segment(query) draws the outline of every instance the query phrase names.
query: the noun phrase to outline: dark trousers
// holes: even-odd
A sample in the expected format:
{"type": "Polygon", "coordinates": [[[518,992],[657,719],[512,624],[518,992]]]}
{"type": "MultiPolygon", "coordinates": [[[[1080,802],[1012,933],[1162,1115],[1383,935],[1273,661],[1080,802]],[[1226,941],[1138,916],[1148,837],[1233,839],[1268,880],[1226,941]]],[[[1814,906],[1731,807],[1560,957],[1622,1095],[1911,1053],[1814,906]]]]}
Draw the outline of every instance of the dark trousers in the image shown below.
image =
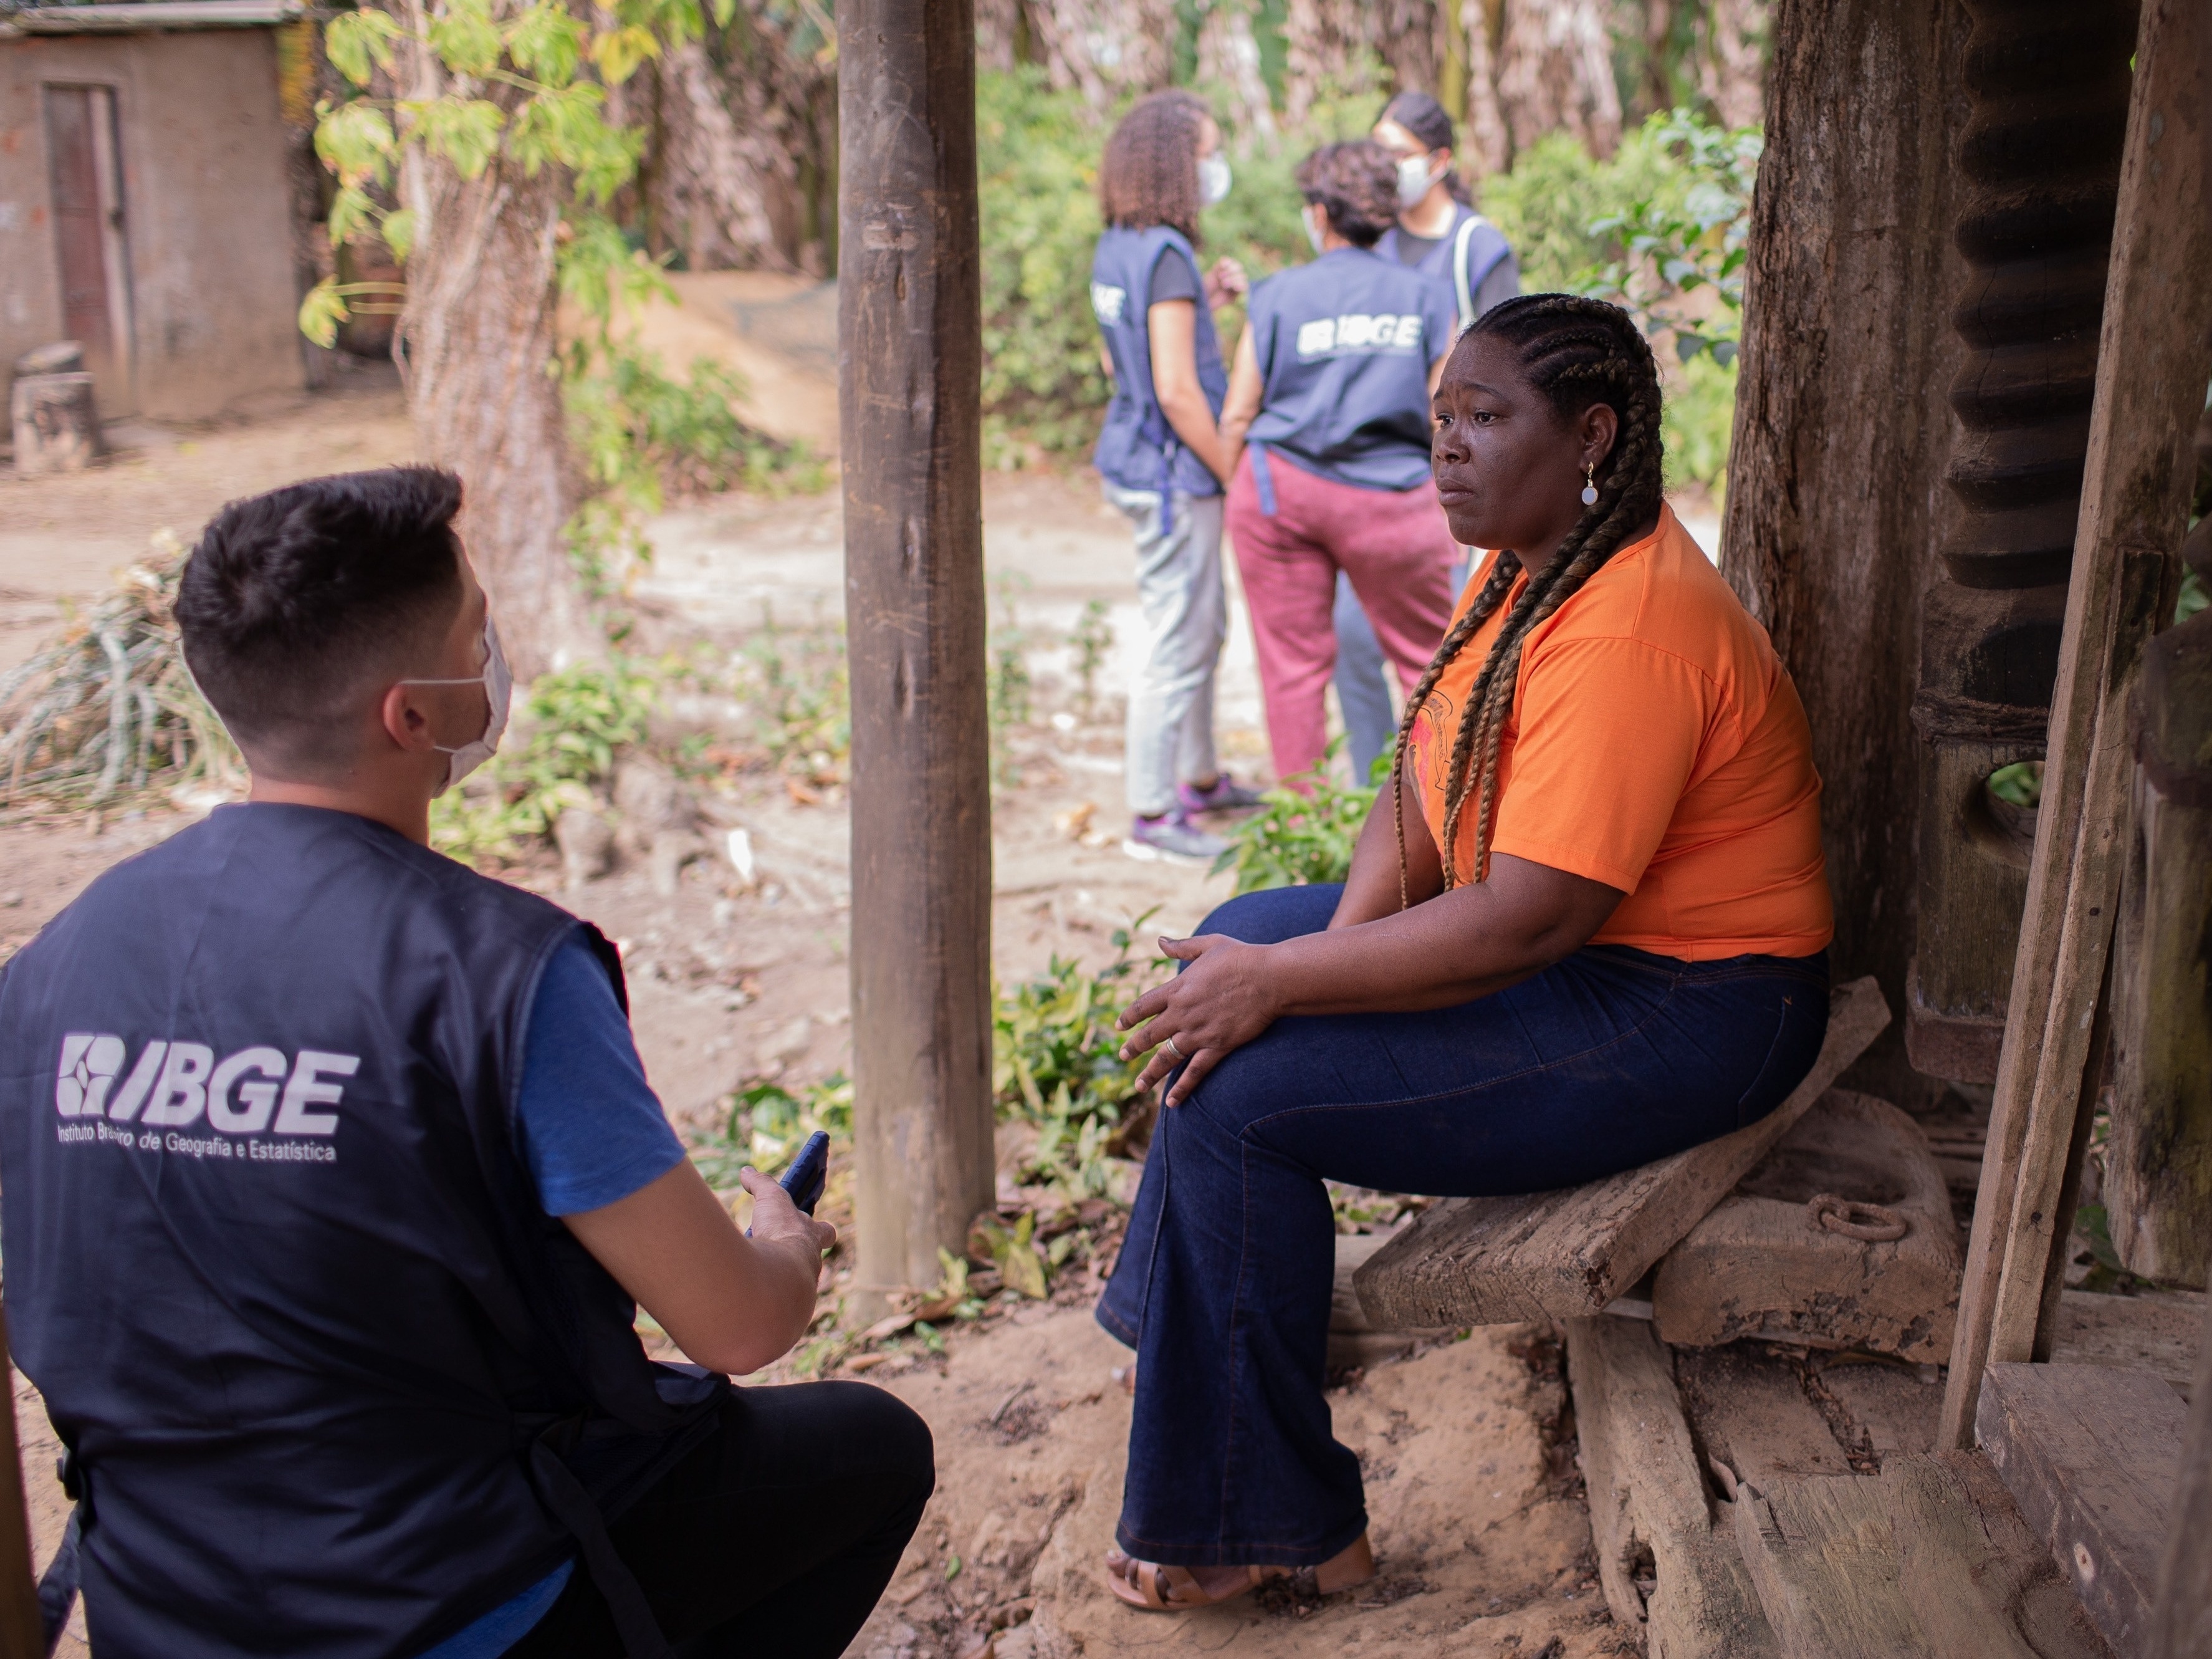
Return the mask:
{"type": "MultiPolygon", "coordinates": [[[[720,1429],[621,1515],[608,1528],[615,1547],[636,1576],[663,1630],[683,1659],[774,1655],[781,1659],[837,1659],[872,1612],[918,1523],[934,1485],[933,1438],[923,1419],[887,1392],[854,1381],[733,1389],[722,1408],[720,1429]]],[[[605,1603],[580,1564],[547,1615],[509,1650],[505,1659],[618,1659],[624,1650],[605,1603]]]]}
{"type": "MultiPolygon", "coordinates": [[[[1285,1018],[1221,1063],[1183,1106],[1160,1114],[1122,1253],[1096,1314],[1103,1327],[1139,1351],[1120,1544],[1133,1557],[1172,1564],[1318,1564],[1353,1542],[1367,1526],[1355,1455],[1334,1439],[1323,1384],[1335,1232],[1323,1177],[1385,1191],[1449,1196],[1509,1194],[1579,1185],[1710,1140],[1755,1120],[1778,1105],[1812,1067],[1829,1015],[1826,958],[1743,957],[1693,964],[1624,948],[1597,945],[1506,991],[1444,1010],[1285,1018]]],[[[1223,905],[1199,929],[1254,942],[1274,942],[1325,928],[1341,889],[1316,885],[1257,892],[1223,905]]]]}

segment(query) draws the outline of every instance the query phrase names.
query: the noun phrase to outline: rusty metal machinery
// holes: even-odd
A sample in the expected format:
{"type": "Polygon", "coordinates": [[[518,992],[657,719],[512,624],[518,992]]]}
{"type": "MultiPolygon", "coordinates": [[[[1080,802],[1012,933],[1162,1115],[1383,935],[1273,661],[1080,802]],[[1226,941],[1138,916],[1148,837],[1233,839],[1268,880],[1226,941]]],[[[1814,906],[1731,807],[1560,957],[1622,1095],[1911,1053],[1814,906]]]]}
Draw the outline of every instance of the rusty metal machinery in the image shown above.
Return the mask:
{"type": "Polygon", "coordinates": [[[1960,1082],[1990,1083],[1996,1074],[2033,833],[2033,814],[1989,792],[1991,772],[2044,753],[2085,460],[2136,27],[2136,5],[2081,0],[1966,0],[1973,24],[1964,76],[1971,111],[1956,162],[1968,188],[1954,238],[1970,273],[1951,320],[1967,351],[1949,393],[1956,425],[1938,547],[1941,567],[1923,610],[1921,678],[1911,712],[1923,744],[1917,951],[1908,985],[1907,1052],[1918,1070],[1960,1082]]]}

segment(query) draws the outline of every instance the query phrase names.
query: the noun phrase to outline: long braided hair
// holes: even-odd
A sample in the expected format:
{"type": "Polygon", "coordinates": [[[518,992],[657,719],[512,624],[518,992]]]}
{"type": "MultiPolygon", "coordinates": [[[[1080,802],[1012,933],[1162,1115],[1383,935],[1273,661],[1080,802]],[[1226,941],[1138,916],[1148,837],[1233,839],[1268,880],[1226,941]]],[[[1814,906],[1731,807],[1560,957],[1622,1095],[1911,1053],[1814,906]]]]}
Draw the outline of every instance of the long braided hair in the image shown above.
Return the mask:
{"type": "MultiPolygon", "coordinates": [[[[1614,445],[1595,473],[1597,495],[1544,570],[1532,579],[1503,622],[1468,696],[1449,757],[1440,852],[1446,888],[1458,885],[1456,851],[1462,810],[1471,797],[1475,805],[1473,881],[1486,880],[1503,727],[1512,711],[1524,641],[1656,514],[1662,497],[1661,394],[1656,363],[1647,341],[1627,311],[1601,301],[1559,293],[1511,297],[1485,313],[1462,335],[1457,351],[1474,335],[1495,336],[1515,347],[1523,375],[1565,422],[1599,402],[1612,406],[1619,420],[1614,445]]],[[[1408,905],[1403,776],[1410,734],[1440,679],[1473,636],[1502,604],[1524,566],[1516,550],[1498,549],[1483,586],[1452,628],[1405,706],[1393,769],[1401,908],[1408,905]]]]}

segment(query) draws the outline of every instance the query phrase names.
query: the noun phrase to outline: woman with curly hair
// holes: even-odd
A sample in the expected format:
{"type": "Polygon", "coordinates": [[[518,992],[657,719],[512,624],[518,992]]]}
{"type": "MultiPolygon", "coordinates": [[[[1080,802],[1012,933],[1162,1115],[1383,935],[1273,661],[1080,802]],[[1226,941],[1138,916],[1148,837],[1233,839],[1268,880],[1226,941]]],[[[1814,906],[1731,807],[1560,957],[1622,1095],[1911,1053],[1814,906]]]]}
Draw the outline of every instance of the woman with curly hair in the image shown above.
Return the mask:
{"type": "Polygon", "coordinates": [[[1199,826],[1196,814],[1258,805],[1258,797],[1221,772],[1213,746],[1214,674],[1227,624],[1220,561],[1223,486],[1231,467],[1218,422],[1226,384],[1212,310],[1245,292],[1242,267],[1224,258],[1200,281],[1195,251],[1199,210],[1224,197],[1231,181],[1218,126],[1195,95],[1175,90],[1140,99],[1116,126],[1105,148],[1099,181],[1105,229],[1095,253],[1091,294],[1115,388],[1094,458],[1108,500],[1128,517],[1134,531],[1139,597],[1148,639],[1128,697],[1125,766],[1133,827],[1124,848],[1133,857],[1210,863],[1226,844],[1199,826]]]}
{"type": "Polygon", "coordinates": [[[1659,379],[1648,345],[1625,311],[1594,300],[1549,294],[1504,301],[1455,346],[1434,400],[1436,486],[1458,540],[1492,550],[1407,707],[1392,787],[1380,793],[1345,883],[1251,893],[1218,909],[1194,938],[1161,942],[1183,971],[1132,1004],[1127,1054],[1152,1054],[1139,1083],[1167,1089],[1128,1234],[1097,1318],[1139,1352],[1128,1473],[1109,1587],[1135,1607],[1174,1612],[1238,1595],[1271,1575],[1310,1568],[1325,1591],[1372,1574],[1358,1460],[1333,1437],[1322,1388],[1334,1254],[1327,1177],[1387,1191],[1503,1195],[1576,1186],[1731,1132],[1772,1111],[1809,1070],[1826,1032],[1831,919],[1808,727],[1770,641],[1662,499],[1659,379]]]}
{"type": "Polygon", "coordinates": [[[1234,460],[1227,515],[1251,617],[1276,776],[1285,779],[1319,765],[1326,752],[1324,698],[1338,645],[1331,619],[1340,577],[1348,582],[1409,691],[1449,625],[1459,554],[1430,484],[1429,392],[1454,336],[1450,312],[1437,290],[1415,272],[1371,251],[1396,214],[1395,168],[1382,147],[1365,140],[1322,145],[1302,162],[1296,175],[1316,259],[1271,277],[1254,289],[1221,421],[1234,460]]]}

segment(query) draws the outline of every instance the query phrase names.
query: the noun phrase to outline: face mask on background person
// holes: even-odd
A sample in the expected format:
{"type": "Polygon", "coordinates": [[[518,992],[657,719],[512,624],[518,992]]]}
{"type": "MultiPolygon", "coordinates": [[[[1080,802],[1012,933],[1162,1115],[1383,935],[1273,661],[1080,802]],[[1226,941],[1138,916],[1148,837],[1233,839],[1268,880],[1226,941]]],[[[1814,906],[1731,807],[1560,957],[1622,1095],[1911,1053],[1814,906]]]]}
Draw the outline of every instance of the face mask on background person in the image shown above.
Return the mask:
{"type": "Polygon", "coordinates": [[[1197,162],[1198,178],[1201,204],[1209,206],[1218,204],[1229,193],[1233,180],[1231,167],[1226,159],[1217,153],[1201,156],[1197,162]]]}
{"type": "Polygon", "coordinates": [[[1325,210],[1320,204],[1309,204],[1302,211],[1302,221],[1314,253],[1317,255],[1324,251],[1323,227],[1326,223],[1325,210]]]}
{"type": "Polygon", "coordinates": [[[494,624],[488,614],[484,631],[487,655],[484,667],[480,675],[462,679],[410,678],[402,683],[422,685],[483,685],[488,703],[487,723],[480,737],[458,747],[433,746],[450,757],[447,778],[433,795],[442,794],[480,766],[495,753],[508,721],[513,679],[494,624]]]}
{"type": "Polygon", "coordinates": [[[1432,166],[1427,155],[1402,158],[1397,164],[1397,196],[1401,209],[1410,209],[1418,204],[1445,171],[1443,165],[1432,166]]]}

